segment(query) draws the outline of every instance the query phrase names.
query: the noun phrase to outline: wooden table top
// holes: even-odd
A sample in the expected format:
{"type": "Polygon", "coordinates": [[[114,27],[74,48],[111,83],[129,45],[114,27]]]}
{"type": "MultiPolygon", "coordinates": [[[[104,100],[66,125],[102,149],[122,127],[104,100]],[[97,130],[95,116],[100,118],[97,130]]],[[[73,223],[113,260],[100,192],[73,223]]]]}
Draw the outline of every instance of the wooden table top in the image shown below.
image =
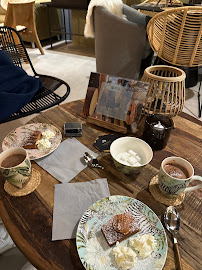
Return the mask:
{"type": "MultiPolygon", "coordinates": [[[[60,183],[41,168],[34,161],[31,165],[41,173],[41,183],[33,193],[23,197],[11,197],[3,189],[4,182],[1,178],[0,185],[0,214],[7,229],[17,246],[28,259],[37,269],[52,270],[62,269],[69,270],[77,270],[84,269],[77,253],[75,239],[58,241],[51,241],[52,235],[52,221],[54,194],[54,184],[60,183]]],[[[101,178],[107,178],[111,195],[126,195],[137,199],[143,202],[147,205],[161,218],[167,207],[159,203],[154,200],[149,191],[148,185],[152,177],[157,174],[163,159],[169,156],[176,155],[186,159],[191,162],[195,169],[195,174],[202,175],[202,127],[201,122],[185,114],[174,117],[175,128],[172,132],[167,146],[164,150],[154,152],[154,156],[150,164],[148,164],[138,176],[126,176],[117,171],[109,153],[99,153],[99,160],[106,170],[93,169],[87,168],[74,178],[71,182],[83,182],[94,179],[101,178]]],[[[201,206],[202,190],[197,190],[187,194],[185,199],[181,206],[177,207],[181,217],[181,227],[178,235],[179,247],[182,259],[183,269],[197,270],[202,269],[201,246],[201,227],[202,229],[201,206]]],[[[93,143],[98,136],[110,133],[110,132],[102,128],[87,123],[81,116],[83,101],[75,101],[65,105],[55,107],[39,115],[29,122],[43,122],[53,124],[62,131],[64,122],[73,121],[82,121],[83,125],[83,136],[77,139],[82,143],[94,151],[98,151],[93,147],[93,143]]],[[[171,235],[167,233],[168,245],[168,253],[166,262],[163,269],[166,270],[176,269],[171,235]]]]}

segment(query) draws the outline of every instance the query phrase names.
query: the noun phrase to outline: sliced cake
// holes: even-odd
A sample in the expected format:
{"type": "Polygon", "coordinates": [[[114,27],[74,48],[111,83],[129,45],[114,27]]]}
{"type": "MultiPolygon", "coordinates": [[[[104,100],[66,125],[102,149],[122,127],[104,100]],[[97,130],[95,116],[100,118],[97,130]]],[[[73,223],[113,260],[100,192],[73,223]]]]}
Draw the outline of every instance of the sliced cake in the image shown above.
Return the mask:
{"type": "Polygon", "coordinates": [[[114,245],[117,241],[120,242],[131,236],[139,231],[138,225],[133,216],[129,213],[122,213],[124,214],[117,215],[113,217],[102,226],[101,230],[107,242],[110,247],[114,245]]]}
{"type": "Polygon", "coordinates": [[[29,139],[25,140],[23,147],[25,149],[36,149],[37,147],[37,146],[36,142],[41,139],[42,133],[39,131],[32,131],[32,132],[28,138],[29,139]]]}

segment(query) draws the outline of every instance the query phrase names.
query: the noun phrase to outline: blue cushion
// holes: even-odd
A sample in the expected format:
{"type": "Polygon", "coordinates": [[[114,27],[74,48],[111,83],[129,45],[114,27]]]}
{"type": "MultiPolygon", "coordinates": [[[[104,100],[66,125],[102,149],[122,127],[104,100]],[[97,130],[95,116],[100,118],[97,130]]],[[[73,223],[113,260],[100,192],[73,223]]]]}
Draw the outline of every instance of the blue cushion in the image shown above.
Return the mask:
{"type": "Polygon", "coordinates": [[[6,51],[0,50],[0,122],[6,119],[12,114],[20,109],[29,102],[38,90],[43,87],[42,83],[41,83],[40,79],[30,76],[21,68],[14,65],[10,57],[6,51]]]}

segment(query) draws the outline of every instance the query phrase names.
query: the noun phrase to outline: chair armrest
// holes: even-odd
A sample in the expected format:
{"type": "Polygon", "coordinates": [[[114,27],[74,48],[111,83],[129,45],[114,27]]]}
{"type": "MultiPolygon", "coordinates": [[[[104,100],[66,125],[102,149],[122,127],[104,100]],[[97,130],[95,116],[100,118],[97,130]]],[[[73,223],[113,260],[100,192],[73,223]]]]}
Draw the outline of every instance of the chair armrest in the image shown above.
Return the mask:
{"type": "Polygon", "coordinates": [[[130,36],[130,39],[135,39],[139,36],[137,36],[136,37],[137,31],[141,30],[142,32],[141,36],[145,36],[143,37],[146,38],[146,27],[143,22],[143,24],[134,23],[134,22],[121,18],[116,15],[115,15],[103,7],[100,6],[94,7],[93,14],[93,20],[94,24],[95,36],[98,35],[102,35],[109,38],[112,41],[114,37],[118,37],[119,39],[120,40],[128,36],[128,34],[134,34],[135,36],[130,36]]]}
{"type": "Polygon", "coordinates": [[[133,23],[137,23],[136,24],[144,26],[146,28],[147,23],[149,19],[147,18],[149,17],[144,14],[138,11],[131,7],[124,4],[123,7],[123,14],[126,16],[127,20],[133,23]]]}

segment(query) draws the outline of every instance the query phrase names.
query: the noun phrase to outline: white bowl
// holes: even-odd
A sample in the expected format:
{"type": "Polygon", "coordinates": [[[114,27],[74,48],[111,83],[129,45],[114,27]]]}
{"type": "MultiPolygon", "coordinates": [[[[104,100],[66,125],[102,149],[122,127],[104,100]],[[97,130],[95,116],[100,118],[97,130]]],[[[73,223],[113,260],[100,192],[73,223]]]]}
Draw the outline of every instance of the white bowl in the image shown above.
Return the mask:
{"type": "Polygon", "coordinates": [[[132,174],[139,173],[143,167],[147,165],[152,159],[153,156],[153,152],[150,146],[144,141],[140,139],[133,137],[122,137],[117,139],[111,144],[110,148],[110,152],[113,159],[114,163],[118,170],[122,172],[124,174],[132,174]],[[141,165],[139,166],[131,165],[125,165],[123,161],[123,164],[120,159],[117,159],[117,157],[120,153],[129,152],[127,151],[131,150],[137,153],[141,160],[140,161],[141,165]]]}

